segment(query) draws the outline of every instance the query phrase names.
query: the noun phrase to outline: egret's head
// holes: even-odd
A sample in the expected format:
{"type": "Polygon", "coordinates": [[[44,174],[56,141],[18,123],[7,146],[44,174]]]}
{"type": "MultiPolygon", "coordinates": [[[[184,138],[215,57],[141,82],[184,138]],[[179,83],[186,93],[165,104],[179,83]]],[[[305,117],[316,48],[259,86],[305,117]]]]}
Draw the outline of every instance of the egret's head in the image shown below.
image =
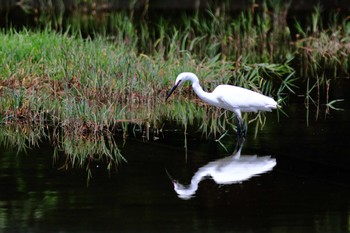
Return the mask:
{"type": "Polygon", "coordinates": [[[199,80],[198,79],[195,74],[188,72],[182,72],[184,73],[180,73],[177,77],[174,85],[166,97],[166,101],[170,96],[173,93],[177,87],[181,86],[184,82],[189,80],[193,82],[194,78],[195,79],[199,80]]]}

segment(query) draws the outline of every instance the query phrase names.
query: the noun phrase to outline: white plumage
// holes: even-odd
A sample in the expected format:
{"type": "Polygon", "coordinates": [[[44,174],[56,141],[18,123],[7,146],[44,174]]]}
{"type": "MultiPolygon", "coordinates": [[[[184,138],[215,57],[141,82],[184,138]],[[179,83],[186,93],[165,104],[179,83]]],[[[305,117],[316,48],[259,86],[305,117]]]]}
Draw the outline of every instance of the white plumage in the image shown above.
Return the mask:
{"type": "Polygon", "coordinates": [[[242,129],[242,134],[245,135],[246,129],[244,123],[242,119],[241,112],[249,112],[266,111],[270,111],[277,108],[277,102],[272,98],[256,92],[243,88],[231,85],[220,85],[215,88],[213,92],[209,93],[204,91],[200,85],[198,77],[194,73],[188,72],[183,72],[178,75],[176,79],[175,84],[168,94],[165,100],[167,100],[175,89],[186,81],[192,81],[192,87],[197,95],[204,101],[211,105],[229,110],[234,112],[239,122],[239,125],[242,129]]]}

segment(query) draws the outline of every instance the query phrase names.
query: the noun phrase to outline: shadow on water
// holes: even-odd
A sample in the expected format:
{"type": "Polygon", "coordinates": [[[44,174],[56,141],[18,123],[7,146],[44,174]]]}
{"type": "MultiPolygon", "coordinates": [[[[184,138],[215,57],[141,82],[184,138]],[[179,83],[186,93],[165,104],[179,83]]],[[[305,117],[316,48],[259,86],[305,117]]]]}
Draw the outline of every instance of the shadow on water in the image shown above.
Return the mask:
{"type": "MultiPolygon", "coordinates": [[[[48,129],[17,125],[16,126],[2,125],[1,131],[0,168],[0,232],[7,232],[136,232],[302,232],[349,232],[350,226],[350,158],[347,147],[350,128],[349,104],[345,100],[340,107],[345,111],[333,111],[317,120],[310,119],[309,126],[306,126],[305,109],[302,104],[290,104],[288,111],[289,117],[280,117],[279,122],[275,113],[265,115],[267,119],[266,124],[256,137],[249,130],[244,145],[240,143],[236,153],[243,153],[239,158],[234,151],[234,130],[229,130],[219,143],[214,139],[219,137],[220,133],[202,134],[201,127],[195,122],[202,122],[203,117],[190,123],[189,119],[165,117],[168,121],[160,119],[154,121],[164,122],[159,133],[151,127],[131,127],[126,136],[123,132],[113,135],[117,148],[126,161],[122,161],[113,169],[106,169],[109,163],[108,156],[101,156],[101,152],[92,152],[87,149],[96,141],[83,137],[79,139],[65,135],[67,142],[61,137],[52,137],[48,129]],[[229,160],[231,166],[236,166],[243,159],[251,159],[256,162],[266,158],[273,171],[259,175],[241,182],[224,185],[213,176],[209,179],[202,179],[192,198],[186,201],[179,198],[165,170],[178,180],[178,184],[185,184],[202,171],[222,163],[221,171],[225,171],[227,164],[221,162],[229,160]],[[79,145],[86,154],[95,156],[92,161],[89,155],[75,161],[66,151],[64,145],[79,145]],[[92,179],[87,187],[86,183],[86,168],[91,169],[92,179]],[[40,134],[47,135],[46,139],[35,137],[40,134]],[[59,147],[54,148],[56,140],[59,147]],[[257,154],[257,157],[245,157],[257,154]]],[[[97,141],[107,140],[106,134],[101,136],[97,141]]],[[[232,119],[229,117],[223,116],[217,119],[232,119]]],[[[214,112],[214,116],[220,116],[221,112],[214,112]]],[[[186,116],[186,107],[181,112],[186,116]]],[[[111,146],[104,141],[107,149],[111,146]]],[[[200,114],[207,112],[201,108],[200,114]]],[[[339,99],[345,96],[334,96],[339,99]]],[[[189,103],[187,110],[192,108],[189,103]]]]}

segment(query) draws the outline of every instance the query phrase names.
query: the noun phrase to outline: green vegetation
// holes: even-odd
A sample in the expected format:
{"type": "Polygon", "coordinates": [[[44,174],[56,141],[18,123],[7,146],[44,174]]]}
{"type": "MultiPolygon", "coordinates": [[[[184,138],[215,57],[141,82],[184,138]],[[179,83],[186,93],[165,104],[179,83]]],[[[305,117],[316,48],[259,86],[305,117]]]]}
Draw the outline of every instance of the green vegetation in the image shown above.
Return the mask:
{"type": "MultiPolygon", "coordinates": [[[[287,103],[288,96],[295,92],[296,86],[306,83],[305,102],[319,104],[320,93],[330,77],[349,74],[350,24],[347,19],[340,20],[336,14],[327,28],[320,17],[320,8],[316,8],[311,18],[312,27],[304,27],[296,21],[295,29],[299,32],[294,42],[285,18],[289,5],[281,5],[271,12],[268,3],[263,3],[259,9],[247,11],[235,16],[228,15],[224,9],[215,12],[207,11],[205,15],[197,14],[191,17],[183,13],[179,22],[173,23],[162,16],[150,25],[146,19],[136,20],[133,12],[121,12],[105,15],[102,28],[89,23],[94,33],[87,37],[81,35],[80,23],[73,23],[67,30],[58,32],[48,26],[42,30],[15,30],[10,28],[0,32],[0,109],[1,137],[8,137],[1,140],[4,144],[22,143],[20,148],[37,145],[39,139],[35,135],[44,135],[57,149],[56,154],[63,152],[72,165],[81,164],[104,155],[110,165],[123,159],[116,143],[113,139],[113,134],[122,131],[125,139],[129,127],[145,132],[145,137],[149,138],[149,131],[161,131],[164,119],[180,122],[186,128],[188,124],[198,123],[202,133],[207,136],[221,134],[227,129],[234,129],[232,114],[210,107],[198,100],[188,86],[182,87],[179,99],[171,103],[164,103],[166,93],[172,85],[179,72],[188,71],[196,73],[201,80],[204,89],[211,90],[218,84],[228,83],[245,87],[274,97],[282,107],[287,103]],[[10,133],[11,129],[23,133],[23,137],[10,133]],[[296,69],[298,76],[292,67],[299,62],[303,65],[296,69]],[[316,99],[313,94],[314,90],[319,90],[316,99]]],[[[255,134],[264,124],[264,114],[259,114],[255,119],[249,119],[247,113],[244,118],[248,123],[255,122],[255,134]]],[[[328,106],[333,106],[337,101],[327,100],[328,106]]]]}
{"type": "Polygon", "coordinates": [[[292,91],[292,78],[293,69],[287,64],[245,64],[241,62],[230,62],[222,60],[217,56],[200,60],[195,59],[186,51],[171,52],[166,59],[163,53],[150,55],[141,54],[137,53],[137,48],[120,43],[113,44],[100,37],[93,39],[83,39],[77,35],[71,36],[56,33],[50,30],[39,32],[33,32],[27,31],[2,33],[0,40],[2,46],[0,55],[2,65],[0,69],[1,98],[0,107],[1,121],[5,123],[27,120],[38,123],[49,123],[70,131],[77,135],[101,132],[121,122],[133,122],[151,118],[156,105],[164,104],[165,95],[178,73],[185,70],[197,73],[206,87],[210,89],[221,83],[233,83],[271,95],[281,96],[287,91],[292,91]],[[147,111],[136,110],[146,106],[147,111]],[[136,115],[141,113],[145,115],[136,115]]]}

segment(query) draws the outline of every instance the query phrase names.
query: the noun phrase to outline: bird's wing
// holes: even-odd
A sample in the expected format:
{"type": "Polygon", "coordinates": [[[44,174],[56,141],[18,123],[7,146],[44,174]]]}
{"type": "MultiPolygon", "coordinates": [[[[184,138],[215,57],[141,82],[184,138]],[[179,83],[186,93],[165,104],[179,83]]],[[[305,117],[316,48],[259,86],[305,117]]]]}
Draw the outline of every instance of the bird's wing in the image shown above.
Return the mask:
{"type": "Polygon", "coordinates": [[[225,108],[231,110],[232,108],[236,108],[245,107],[249,106],[251,101],[248,96],[246,92],[248,90],[234,86],[228,85],[219,85],[213,92],[216,96],[221,105],[225,108]]]}
{"type": "Polygon", "coordinates": [[[270,108],[274,108],[272,107],[278,104],[271,98],[250,90],[239,87],[228,85],[219,85],[213,92],[217,98],[219,103],[220,107],[233,111],[238,110],[238,109],[244,112],[247,111],[251,111],[255,112],[261,110],[270,111],[270,108]]]}

